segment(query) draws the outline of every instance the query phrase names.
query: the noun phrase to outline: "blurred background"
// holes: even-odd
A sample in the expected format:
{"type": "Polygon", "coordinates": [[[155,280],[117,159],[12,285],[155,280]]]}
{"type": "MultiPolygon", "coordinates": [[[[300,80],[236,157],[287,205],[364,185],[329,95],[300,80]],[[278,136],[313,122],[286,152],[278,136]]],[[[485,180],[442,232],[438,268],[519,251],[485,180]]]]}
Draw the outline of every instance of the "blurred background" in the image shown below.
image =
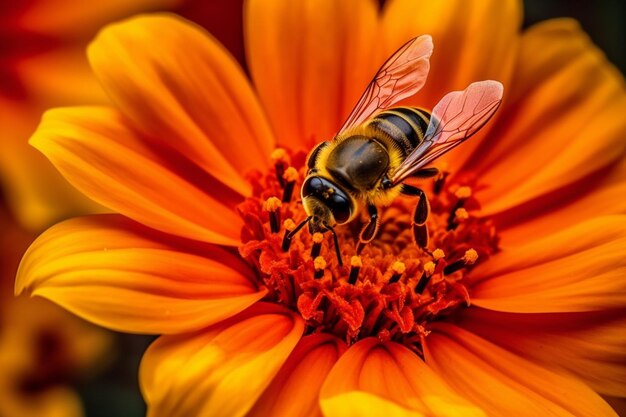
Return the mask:
{"type": "MultiPolygon", "coordinates": [[[[83,53],[85,46],[102,25],[141,12],[165,10],[180,14],[203,26],[225,45],[243,65],[244,59],[240,0],[113,0],[105,2],[89,2],[74,0],[21,0],[0,2],[0,417],[81,417],[144,416],[145,408],[137,383],[137,372],[141,355],[154,337],[116,334],[91,326],[43,300],[12,297],[13,279],[21,256],[35,236],[61,219],[104,209],[83,198],[62,182],[46,160],[25,144],[35,128],[42,112],[49,107],[81,103],[100,103],[106,99],[90,77],[83,53]]],[[[614,64],[624,72],[626,68],[626,2],[619,0],[597,0],[593,2],[581,0],[525,0],[524,27],[549,18],[568,16],[577,19],[614,64]]]]}

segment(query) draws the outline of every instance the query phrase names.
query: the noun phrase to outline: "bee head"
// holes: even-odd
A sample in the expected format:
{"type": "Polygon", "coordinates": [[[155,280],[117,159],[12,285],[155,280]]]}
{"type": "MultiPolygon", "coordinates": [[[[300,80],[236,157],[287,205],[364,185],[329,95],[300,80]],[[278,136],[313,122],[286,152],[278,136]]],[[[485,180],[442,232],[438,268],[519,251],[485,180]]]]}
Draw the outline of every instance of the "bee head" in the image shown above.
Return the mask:
{"type": "Polygon", "coordinates": [[[318,232],[322,232],[328,229],[325,225],[331,226],[347,223],[354,211],[352,200],[347,193],[334,182],[326,178],[315,175],[307,178],[303,184],[302,189],[302,197],[304,209],[308,215],[312,217],[309,223],[309,230],[313,233],[318,232]]]}

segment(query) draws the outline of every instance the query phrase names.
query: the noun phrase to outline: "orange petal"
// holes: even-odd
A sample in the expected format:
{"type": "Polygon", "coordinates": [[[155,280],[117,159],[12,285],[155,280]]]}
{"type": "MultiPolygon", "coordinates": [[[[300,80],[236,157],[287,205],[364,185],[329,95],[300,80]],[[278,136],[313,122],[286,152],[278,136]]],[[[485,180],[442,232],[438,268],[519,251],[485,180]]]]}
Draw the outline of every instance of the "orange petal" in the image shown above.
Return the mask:
{"type": "Polygon", "coordinates": [[[480,280],[472,289],[472,304],[499,311],[518,312],[568,312],[601,310],[626,306],[626,282],[622,279],[626,268],[626,215],[595,219],[522,247],[506,249],[471,274],[475,280],[480,280]]]}
{"type": "Polygon", "coordinates": [[[391,342],[382,342],[374,338],[369,338],[360,341],[348,349],[333,368],[322,388],[320,395],[322,409],[326,417],[405,416],[485,416],[482,411],[468,403],[451,390],[417,355],[401,345],[391,342]]]}
{"type": "Polygon", "coordinates": [[[89,321],[115,330],[139,333],[173,333],[194,330],[227,318],[243,310],[264,296],[265,291],[257,290],[251,280],[251,273],[238,257],[216,246],[187,241],[151,230],[119,215],[100,215],[68,220],[53,227],[40,236],[30,247],[21,263],[16,282],[16,293],[26,292],[47,298],[89,321]]]}
{"type": "MultiPolygon", "coordinates": [[[[475,81],[492,79],[502,82],[505,87],[505,100],[507,96],[519,41],[522,18],[521,2],[514,0],[491,0],[483,1],[445,0],[431,1],[409,0],[391,0],[386,3],[383,18],[383,38],[385,55],[389,56],[392,52],[409,39],[422,34],[430,34],[433,38],[434,52],[431,58],[431,65],[429,79],[423,89],[412,99],[408,99],[406,103],[432,109],[446,93],[457,90],[462,90],[475,81]]],[[[455,151],[446,156],[452,168],[459,167],[481,140],[487,130],[491,128],[491,122],[476,136],[455,151]]]]}
{"type": "Polygon", "coordinates": [[[300,1],[282,0],[273,1],[251,0],[246,5],[244,18],[246,49],[251,74],[280,144],[289,148],[309,150],[315,143],[332,138],[374,75],[377,67],[381,65],[375,52],[377,44],[377,4],[371,0],[304,0],[300,1]]]}
{"type": "Polygon", "coordinates": [[[303,322],[290,311],[278,305],[259,303],[243,313],[224,322],[194,334],[161,337],[148,349],[141,364],[140,377],[143,392],[148,404],[148,416],[159,416],[178,417],[219,415],[233,417],[244,416],[274,378],[300,338],[304,329],[303,322]]]}
{"type": "Polygon", "coordinates": [[[303,337],[298,344],[272,382],[246,417],[264,417],[268,416],[277,417],[321,417],[322,413],[319,404],[319,391],[324,381],[331,369],[345,349],[345,344],[331,335],[319,333],[303,337]]]}
{"type": "Polygon", "coordinates": [[[623,116],[626,105],[626,92],[623,79],[573,20],[561,19],[546,22],[529,29],[522,38],[519,62],[510,91],[508,104],[473,160],[472,168],[489,186],[477,193],[483,205],[483,213],[489,215],[501,212],[571,184],[603,168],[622,155],[626,147],[626,120],[623,116]]]}
{"type": "Polygon", "coordinates": [[[539,199],[532,203],[547,209],[540,211],[534,210],[528,205],[519,206],[496,218],[499,225],[502,245],[520,245],[525,244],[534,239],[539,239],[578,223],[594,217],[615,214],[626,214],[626,162],[626,158],[622,158],[621,162],[601,176],[591,176],[581,183],[580,181],[567,187],[567,191],[559,193],[558,199],[549,195],[545,198],[539,199]]]}
{"type": "Polygon", "coordinates": [[[560,375],[513,354],[451,324],[437,323],[426,341],[426,362],[454,388],[476,404],[482,407],[489,415],[500,416],[532,417],[541,416],[596,417],[616,415],[601,397],[588,387],[573,377],[560,375]]]}
{"type": "Polygon", "coordinates": [[[623,396],[626,391],[626,343],[624,337],[626,333],[626,319],[622,310],[596,313],[528,314],[503,313],[473,307],[463,314],[463,327],[521,356],[549,367],[558,367],[574,375],[585,382],[596,391],[605,395],[623,396]]]}
{"type": "Polygon", "coordinates": [[[256,97],[240,67],[228,52],[209,35],[194,24],[172,15],[153,15],[137,17],[106,27],[88,48],[88,56],[94,70],[110,97],[144,134],[156,138],[162,145],[175,149],[227,185],[244,195],[248,195],[250,188],[242,174],[252,169],[266,168],[274,143],[270,130],[256,97]]]}
{"type": "Polygon", "coordinates": [[[55,109],[45,114],[41,124],[31,139],[31,143],[49,158],[64,176],[77,188],[97,202],[149,226],[172,234],[205,241],[229,245],[238,245],[241,221],[233,208],[240,198],[237,194],[225,188],[192,163],[173,152],[164,150],[152,141],[137,134],[117,111],[102,107],[81,107],[79,108],[55,109]]]}

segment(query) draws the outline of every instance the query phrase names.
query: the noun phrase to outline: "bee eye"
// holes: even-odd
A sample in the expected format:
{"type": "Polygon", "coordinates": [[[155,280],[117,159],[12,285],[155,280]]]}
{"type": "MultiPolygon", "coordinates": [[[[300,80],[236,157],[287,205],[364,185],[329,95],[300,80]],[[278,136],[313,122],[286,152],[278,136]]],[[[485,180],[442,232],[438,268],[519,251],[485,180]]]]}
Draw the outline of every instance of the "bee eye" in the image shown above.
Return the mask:
{"type": "Polygon", "coordinates": [[[328,179],[318,176],[311,176],[305,181],[302,188],[302,193],[303,197],[314,197],[324,204],[331,212],[336,221],[341,224],[348,221],[352,212],[352,204],[351,200],[345,192],[337,185],[328,179]]]}

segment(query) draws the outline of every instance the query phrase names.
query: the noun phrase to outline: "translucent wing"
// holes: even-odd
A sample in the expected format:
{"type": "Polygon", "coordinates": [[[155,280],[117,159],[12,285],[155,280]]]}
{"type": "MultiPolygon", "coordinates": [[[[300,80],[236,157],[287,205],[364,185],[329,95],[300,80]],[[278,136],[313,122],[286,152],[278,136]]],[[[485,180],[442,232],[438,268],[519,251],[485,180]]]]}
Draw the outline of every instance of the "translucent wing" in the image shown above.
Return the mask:
{"type": "Polygon", "coordinates": [[[448,93],[433,109],[429,125],[425,133],[423,142],[408,155],[393,175],[392,182],[397,185],[423,167],[469,138],[484,126],[496,111],[502,101],[503,91],[503,85],[496,81],[489,80],[470,84],[465,90],[448,93]]]}
{"type": "Polygon", "coordinates": [[[351,127],[361,124],[376,112],[390,107],[402,99],[412,96],[422,88],[426,80],[430,66],[429,61],[433,48],[432,38],[428,35],[423,35],[409,41],[391,56],[382,66],[367,88],[341,128],[339,134],[351,127]]]}

